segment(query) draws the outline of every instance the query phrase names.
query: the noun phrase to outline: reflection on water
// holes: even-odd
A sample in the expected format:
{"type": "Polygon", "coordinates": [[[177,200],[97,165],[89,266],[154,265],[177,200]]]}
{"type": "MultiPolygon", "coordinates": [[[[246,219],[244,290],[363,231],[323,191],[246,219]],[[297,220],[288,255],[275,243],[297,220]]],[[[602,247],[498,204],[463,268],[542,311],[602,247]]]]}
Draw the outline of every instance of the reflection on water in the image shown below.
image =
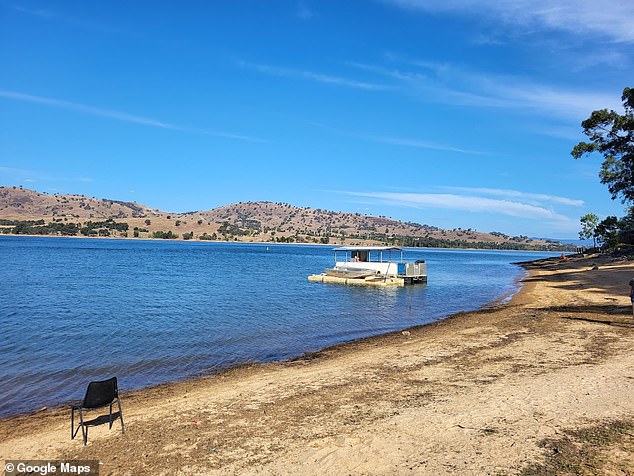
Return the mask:
{"type": "Polygon", "coordinates": [[[429,322],[459,311],[476,309],[515,289],[514,280],[520,271],[509,262],[546,256],[526,253],[429,250],[407,250],[406,258],[428,260],[429,284],[398,288],[345,286],[307,282],[308,275],[332,266],[332,247],[309,246],[13,237],[0,237],[0,281],[1,285],[0,318],[3,341],[0,347],[0,416],[27,411],[81,397],[88,381],[117,375],[124,391],[212,372],[240,363],[287,359],[337,343],[429,322]]]}

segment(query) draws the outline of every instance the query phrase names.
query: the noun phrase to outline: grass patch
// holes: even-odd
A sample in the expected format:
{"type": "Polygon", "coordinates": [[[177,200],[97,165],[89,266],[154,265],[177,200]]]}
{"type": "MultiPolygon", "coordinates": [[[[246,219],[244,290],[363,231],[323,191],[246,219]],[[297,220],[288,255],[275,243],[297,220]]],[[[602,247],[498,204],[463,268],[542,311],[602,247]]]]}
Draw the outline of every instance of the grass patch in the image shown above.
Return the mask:
{"type": "Polygon", "coordinates": [[[539,444],[546,452],[546,462],[534,463],[526,467],[519,473],[523,476],[578,475],[627,475],[634,474],[634,420],[612,420],[588,427],[566,431],[562,438],[542,440],[539,444]]]}

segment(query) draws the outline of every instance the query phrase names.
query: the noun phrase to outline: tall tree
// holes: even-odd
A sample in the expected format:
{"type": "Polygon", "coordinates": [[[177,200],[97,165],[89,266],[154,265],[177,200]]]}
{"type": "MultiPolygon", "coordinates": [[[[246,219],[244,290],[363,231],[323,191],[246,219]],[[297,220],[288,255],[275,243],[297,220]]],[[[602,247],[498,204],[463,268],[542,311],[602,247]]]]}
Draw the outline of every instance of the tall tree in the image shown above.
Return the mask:
{"type": "Polygon", "coordinates": [[[582,228],[579,234],[579,238],[583,240],[591,238],[593,239],[593,247],[597,248],[596,247],[597,229],[599,222],[599,217],[594,214],[590,213],[581,217],[580,220],[582,228]]]}
{"type": "Polygon", "coordinates": [[[612,110],[603,109],[593,111],[588,119],[581,123],[585,135],[589,137],[590,142],[579,142],[570,153],[576,159],[593,152],[600,152],[604,158],[600,173],[601,182],[607,185],[613,199],[621,198],[622,203],[634,203],[634,88],[625,87],[623,91],[622,99],[624,107],[624,114],[622,115],[612,110]]]}

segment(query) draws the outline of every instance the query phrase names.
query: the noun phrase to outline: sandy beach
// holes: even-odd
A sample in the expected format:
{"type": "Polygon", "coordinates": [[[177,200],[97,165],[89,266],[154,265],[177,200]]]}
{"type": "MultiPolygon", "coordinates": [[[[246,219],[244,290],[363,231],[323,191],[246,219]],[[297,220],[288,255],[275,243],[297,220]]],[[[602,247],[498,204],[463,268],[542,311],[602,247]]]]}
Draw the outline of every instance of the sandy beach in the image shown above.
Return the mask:
{"type": "Polygon", "coordinates": [[[27,459],[100,460],[100,475],[182,474],[362,475],[423,474],[634,474],[634,329],[627,283],[634,275],[634,263],[598,258],[563,260],[555,259],[525,266],[529,273],[520,292],[507,304],[477,312],[459,314],[438,323],[335,347],[294,361],[237,368],[218,375],[122,395],[126,432],[121,434],[118,420],[110,431],[107,424],[91,428],[87,447],[82,445],[81,435],[70,441],[70,411],[65,407],[0,421],[0,459],[27,459]]]}

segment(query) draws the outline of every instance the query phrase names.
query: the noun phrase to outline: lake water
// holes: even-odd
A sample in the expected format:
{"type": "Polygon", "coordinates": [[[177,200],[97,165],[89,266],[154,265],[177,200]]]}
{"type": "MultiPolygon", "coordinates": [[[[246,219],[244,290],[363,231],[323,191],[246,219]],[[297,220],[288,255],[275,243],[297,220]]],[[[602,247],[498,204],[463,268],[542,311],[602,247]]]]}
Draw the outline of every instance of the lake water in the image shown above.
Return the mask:
{"type": "Polygon", "coordinates": [[[333,266],[332,247],[321,246],[18,237],[0,235],[0,417],[15,414],[82,398],[88,381],[118,376],[120,388],[129,390],[202,375],[247,362],[264,362],[291,358],[334,344],[431,322],[457,312],[477,309],[513,293],[523,269],[509,263],[553,255],[548,253],[407,249],[405,258],[427,260],[429,284],[395,288],[358,287],[307,282],[307,276],[333,266]]]}

